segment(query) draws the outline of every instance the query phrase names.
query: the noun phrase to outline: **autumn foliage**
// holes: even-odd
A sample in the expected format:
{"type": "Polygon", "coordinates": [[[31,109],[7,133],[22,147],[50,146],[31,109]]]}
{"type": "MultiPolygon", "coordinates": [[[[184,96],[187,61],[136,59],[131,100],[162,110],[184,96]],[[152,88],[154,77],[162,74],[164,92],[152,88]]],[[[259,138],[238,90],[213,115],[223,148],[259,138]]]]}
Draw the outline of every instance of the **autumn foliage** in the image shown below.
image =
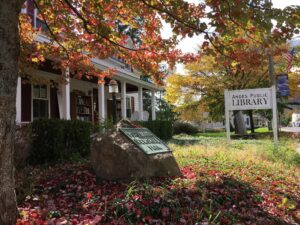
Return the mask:
{"type": "Polygon", "coordinates": [[[207,223],[212,224],[230,224],[234,223],[245,224],[289,224],[296,221],[300,222],[300,213],[298,208],[299,200],[299,184],[297,176],[280,174],[274,173],[267,167],[262,167],[258,163],[233,160],[225,161],[212,156],[207,158],[207,156],[197,158],[190,155],[186,158],[188,149],[182,149],[181,154],[186,156],[182,158],[190,162],[181,167],[183,176],[179,178],[157,179],[142,181],[135,181],[131,183],[107,182],[96,183],[96,178],[88,163],[58,165],[44,170],[34,169],[31,176],[34,182],[33,193],[27,196],[24,202],[19,205],[20,219],[19,217],[17,225],[38,224],[183,224],[207,223]]]}
{"type": "Polygon", "coordinates": [[[113,75],[115,71],[101,71],[95,68],[92,62],[92,58],[105,58],[112,56],[123,58],[128,63],[146,75],[152,76],[156,82],[162,83],[165,75],[161,69],[161,63],[166,61],[172,70],[176,62],[191,62],[198,59],[200,55],[184,54],[174,48],[180,39],[187,36],[191,37],[195,34],[204,34],[207,41],[202,44],[205,48],[210,45],[221,53],[234,60],[257,60],[259,56],[256,51],[246,52],[242,49],[232,49],[230,43],[223,43],[218,37],[225,35],[235,36],[239,37],[231,40],[232,44],[248,45],[249,40],[258,42],[257,44],[266,48],[289,38],[298,31],[297,14],[298,7],[289,7],[284,10],[272,8],[270,3],[258,1],[228,1],[210,0],[197,4],[191,4],[183,0],[166,2],[158,0],[154,1],[143,0],[139,1],[128,0],[124,1],[115,0],[111,1],[100,0],[94,1],[70,0],[57,1],[41,0],[31,0],[33,6],[38,9],[38,17],[46,29],[33,29],[25,15],[20,15],[20,26],[22,61],[41,62],[46,58],[54,58],[59,59],[59,66],[63,68],[68,67],[79,76],[95,76],[100,78],[113,75]],[[167,39],[163,39],[161,35],[162,24],[161,19],[169,23],[173,31],[173,35],[167,39]],[[42,35],[46,34],[50,39],[50,41],[35,42],[37,34],[42,35]],[[267,35],[271,28],[271,18],[278,21],[272,35],[267,35]],[[132,45],[128,44],[129,40],[133,41],[132,45]],[[204,18],[210,19],[209,23],[204,18]]]}

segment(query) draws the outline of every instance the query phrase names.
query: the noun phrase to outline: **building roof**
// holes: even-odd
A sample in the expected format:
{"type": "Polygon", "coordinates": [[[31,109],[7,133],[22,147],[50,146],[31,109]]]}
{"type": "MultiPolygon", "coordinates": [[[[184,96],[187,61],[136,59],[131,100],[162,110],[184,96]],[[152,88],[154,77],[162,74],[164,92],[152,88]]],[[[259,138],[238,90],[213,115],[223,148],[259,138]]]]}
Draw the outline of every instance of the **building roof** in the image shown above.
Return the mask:
{"type": "Polygon", "coordinates": [[[140,79],[140,77],[136,74],[128,70],[124,69],[116,64],[110,59],[97,59],[93,58],[92,61],[99,69],[104,70],[111,68],[116,69],[117,72],[115,76],[114,74],[114,78],[118,80],[127,81],[138,86],[141,86],[146,89],[157,91],[162,91],[165,89],[150,82],[145,81],[140,79]]]}

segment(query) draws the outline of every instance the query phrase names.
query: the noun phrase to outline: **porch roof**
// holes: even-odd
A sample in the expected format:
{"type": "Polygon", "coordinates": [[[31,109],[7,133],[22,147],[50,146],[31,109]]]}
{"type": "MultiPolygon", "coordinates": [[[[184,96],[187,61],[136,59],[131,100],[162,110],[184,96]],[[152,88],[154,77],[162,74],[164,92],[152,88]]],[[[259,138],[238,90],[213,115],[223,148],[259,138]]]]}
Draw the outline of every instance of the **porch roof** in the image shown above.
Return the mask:
{"type": "Polygon", "coordinates": [[[162,91],[165,89],[163,88],[155,85],[155,84],[148,82],[142,80],[133,73],[109,63],[109,61],[107,60],[96,59],[92,59],[93,62],[99,69],[104,70],[111,68],[116,69],[117,73],[114,76],[115,79],[121,81],[125,81],[131,84],[138,86],[140,86],[146,89],[156,91],[162,91]]]}
{"type": "MultiPolygon", "coordinates": [[[[116,69],[117,73],[115,76],[115,79],[121,81],[125,81],[131,84],[142,87],[149,90],[158,91],[162,91],[165,89],[162,87],[160,87],[152,83],[141,80],[136,74],[132,72],[117,66],[111,59],[112,58],[103,59],[93,58],[92,61],[99,69],[105,70],[109,68],[113,68],[116,69]]],[[[40,42],[50,42],[50,40],[46,35],[40,34],[39,33],[36,40],[40,42]]]]}

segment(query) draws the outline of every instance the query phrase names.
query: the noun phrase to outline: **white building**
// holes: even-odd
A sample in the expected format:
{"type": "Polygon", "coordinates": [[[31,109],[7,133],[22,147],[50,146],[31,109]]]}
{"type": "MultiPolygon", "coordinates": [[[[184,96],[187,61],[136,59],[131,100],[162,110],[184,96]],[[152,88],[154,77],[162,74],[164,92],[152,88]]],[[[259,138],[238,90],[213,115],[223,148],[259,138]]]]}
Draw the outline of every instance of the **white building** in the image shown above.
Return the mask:
{"type": "MultiPolygon", "coordinates": [[[[87,78],[76,79],[67,67],[63,70],[54,69],[50,60],[46,60],[38,69],[31,69],[25,72],[28,74],[33,74],[38,78],[48,81],[46,85],[35,85],[25,81],[27,77],[18,79],[16,103],[16,123],[32,122],[34,119],[41,118],[75,119],[94,122],[102,121],[111,118],[112,114],[112,96],[108,92],[108,88],[109,78],[105,78],[104,83],[98,84],[98,78],[86,79],[87,78]],[[64,78],[67,82],[56,82],[64,78]]],[[[125,63],[124,60],[111,57],[103,60],[95,58],[91,60],[99,70],[105,70],[111,68],[115,69],[116,73],[113,77],[118,83],[119,87],[119,92],[117,95],[117,119],[126,118],[138,120],[145,120],[145,115],[143,108],[143,91],[151,92],[152,96],[152,106],[151,119],[156,120],[155,105],[155,93],[164,89],[157,86],[152,83],[141,80],[141,74],[134,68],[125,63]]],[[[43,26],[43,22],[38,19],[36,9],[31,7],[23,8],[23,13],[27,13],[32,18],[33,26],[43,26]]],[[[39,35],[36,41],[50,41],[46,36],[39,35]]]]}

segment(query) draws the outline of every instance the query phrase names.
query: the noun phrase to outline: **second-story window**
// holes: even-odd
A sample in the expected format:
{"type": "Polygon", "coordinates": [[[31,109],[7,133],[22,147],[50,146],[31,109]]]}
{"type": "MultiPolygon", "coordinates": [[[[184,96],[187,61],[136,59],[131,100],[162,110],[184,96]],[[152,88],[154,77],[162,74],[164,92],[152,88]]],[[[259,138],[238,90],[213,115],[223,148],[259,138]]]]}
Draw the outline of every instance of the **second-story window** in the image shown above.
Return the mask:
{"type": "Polygon", "coordinates": [[[133,72],[133,69],[131,65],[127,63],[128,62],[124,59],[120,57],[115,56],[111,56],[111,58],[123,64],[121,67],[123,69],[129,70],[129,71],[133,72]]]}
{"type": "Polygon", "coordinates": [[[26,9],[27,7],[27,16],[28,14],[31,19],[31,22],[32,26],[35,26],[35,8],[34,4],[32,0],[27,0],[26,5],[27,5],[26,9]]]}
{"type": "Polygon", "coordinates": [[[42,19],[38,17],[38,12],[36,8],[35,7],[33,0],[27,0],[27,13],[31,19],[31,23],[34,28],[41,28],[42,31],[46,31],[47,29],[47,27],[45,23],[42,19]]]}

